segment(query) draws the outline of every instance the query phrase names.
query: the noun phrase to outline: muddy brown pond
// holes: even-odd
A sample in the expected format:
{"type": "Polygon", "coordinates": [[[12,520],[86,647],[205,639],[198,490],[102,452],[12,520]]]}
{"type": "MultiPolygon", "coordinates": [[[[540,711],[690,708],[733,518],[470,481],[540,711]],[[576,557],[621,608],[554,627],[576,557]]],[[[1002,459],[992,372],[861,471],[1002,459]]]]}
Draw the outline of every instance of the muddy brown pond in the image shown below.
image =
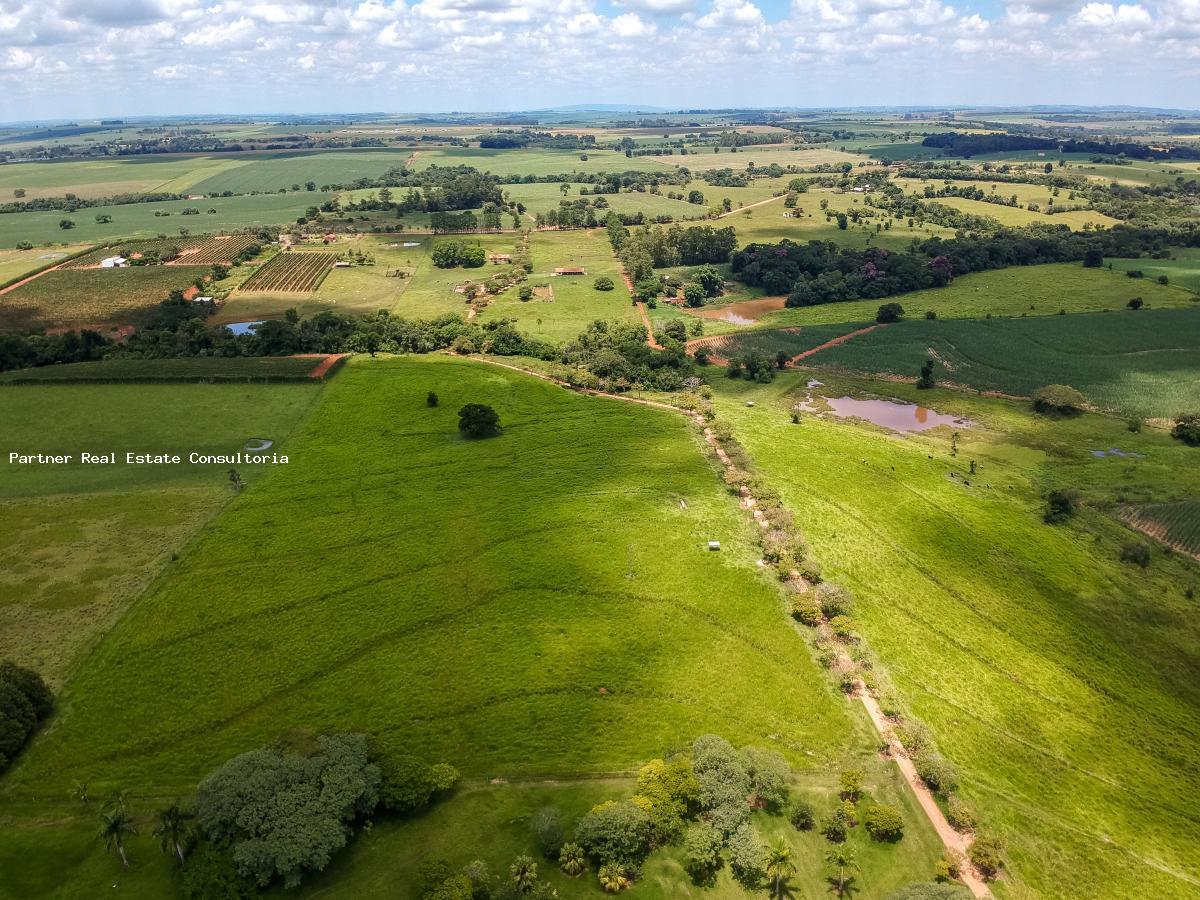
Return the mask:
{"type": "MultiPolygon", "coordinates": [[[[835,416],[842,418],[858,418],[898,432],[922,432],[943,425],[959,427],[970,427],[973,423],[967,419],[940,413],[916,404],[890,400],[871,399],[865,400],[845,396],[820,398],[835,416]]],[[[810,394],[807,401],[799,406],[802,410],[810,412],[818,411],[810,394]]]]}

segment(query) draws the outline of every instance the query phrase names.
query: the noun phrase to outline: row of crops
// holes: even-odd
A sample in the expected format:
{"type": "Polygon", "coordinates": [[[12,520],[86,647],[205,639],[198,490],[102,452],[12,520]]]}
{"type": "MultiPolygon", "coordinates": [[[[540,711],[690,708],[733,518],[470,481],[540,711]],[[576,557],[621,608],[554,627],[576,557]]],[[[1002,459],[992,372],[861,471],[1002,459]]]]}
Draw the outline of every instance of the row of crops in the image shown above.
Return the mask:
{"type": "Polygon", "coordinates": [[[242,285],[242,291],[299,293],[316,291],[337,260],[336,254],[323,252],[285,252],[279,254],[266,263],[242,285]]]}
{"type": "Polygon", "coordinates": [[[218,264],[230,265],[239,254],[257,241],[255,235],[245,234],[230,235],[204,235],[192,237],[164,238],[115,242],[101,246],[73,258],[63,264],[61,268],[76,269],[96,267],[103,259],[118,255],[131,259],[153,256],[160,259],[172,259],[176,265],[207,266],[218,264]]]}
{"type": "Polygon", "coordinates": [[[1132,505],[1122,508],[1119,514],[1121,519],[1136,529],[1177,550],[1200,558],[1200,502],[1192,501],[1132,505]]]}

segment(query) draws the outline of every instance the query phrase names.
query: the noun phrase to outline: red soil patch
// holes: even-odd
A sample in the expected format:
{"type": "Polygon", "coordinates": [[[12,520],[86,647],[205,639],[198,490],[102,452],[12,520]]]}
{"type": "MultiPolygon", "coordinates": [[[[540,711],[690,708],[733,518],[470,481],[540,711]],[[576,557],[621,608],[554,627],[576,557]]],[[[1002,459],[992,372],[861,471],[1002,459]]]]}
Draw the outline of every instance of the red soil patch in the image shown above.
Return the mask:
{"type": "Polygon", "coordinates": [[[47,273],[61,268],[63,264],[59,264],[45,269],[35,273],[7,287],[0,290],[0,295],[8,293],[26,284],[47,273]]]}
{"type": "Polygon", "coordinates": [[[785,308],[786,296],[774,296],[736,302],[723,307],[704,307],[697,309],[690,308],[686,311],[698,317],[717,320],[736,322],[732,316],[751,321],[756,321],[769,313],[785,308]]]}
{"type": "Polygon", "coordinates": [[[199,295],[199,288],[194,285],[190,285],[183,293],[183,298],[186,300],[190,300],[199,295]]]}
{"type": "Polygon", "coordinates": [[[323,378],[339,361],[345,358],[350,354],[294,354],[292,358],[306,358],[319,359],[320,361],[308,374],[308,378],[316,380],[323,378]]]}
{"type": "Polygon", "coordinates": [[[824,350],[844,343],[856,337],[885,326],[881,324],[874,324],[833,339],[799,354],[791,358],[790,362],[794,364],[815,354],[824,350]]]}

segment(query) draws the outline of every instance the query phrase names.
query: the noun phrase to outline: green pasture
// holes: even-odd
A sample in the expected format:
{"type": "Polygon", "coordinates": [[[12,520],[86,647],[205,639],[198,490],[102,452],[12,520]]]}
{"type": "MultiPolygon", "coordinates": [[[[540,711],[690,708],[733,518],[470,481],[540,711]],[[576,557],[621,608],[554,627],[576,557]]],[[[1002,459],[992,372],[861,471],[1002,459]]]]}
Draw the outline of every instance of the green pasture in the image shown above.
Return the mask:
{"type": "Polygon", "coordinates": [[[1148,569],[1118,561],[1120,546],[1133,535],[1104,513],[1087,507],[1068,525],[1042,524],[1045,491],[1063,487],[1079,488],[1089,504],[1103,505],[1131,492],[1149,498],[1200,489],[1193,451],[1155,429],[1132,435],[1121,421],[1089,415],[1063,422],[1040,418],[1012,403],[899,384],[873,384],[821,374],[825,396],[874,390],[973,420],[974,426],[959,429],[957,456],[947,428],[901,438],[868,424],[807,416],[793,425],[787,410],[806,395],[808,373],[798,371],[766,387],[715,377],[720,410],[766,480],[781,492],[830,577],[856,592],[861,631],[908,710],[929,725],[940,748],[962,771],[962,792],[979,813],[983,827],[1005,835],[1010,878],[996,885],[997,896],[1094,898],[1195,897],[1200,883],[1197,822],[1187,799],[1200,787],[1200,689],[1193,675],[1200,630],[1187,591],[1200,585],[1196,565],[1154,549],[1148,569]],[[1142,459],[1094,458],[1088,447],[1138,451],[1142,459]]]}
{"type": "Polygon", "coordinates": [[[1167,276],[1170,284],[1178,286],[1195,293],[1200,293],[1200,249],[1194,248],[1172,249],[1170,259],[1139,258],[1135,259],[1106,258],[1105,265],[1119,272],[1138,270],[1144,273],[1145,280],[1128,282],[1131,291],[1141,292],[1144,287],[1161,276],[1167,276]]]}
{"type": "Polygon", "coordinates": [[[110,269],[59,269],[45,273],[0,297],[0,329],[14,330],[50,327],[98,327],[102,325],[135,323],[146,311],[167,298],[171,291],[188,287],[196,277],[209,272],[209,267],[174,266],[148,266],[110,269]]]}
{"type": "Polygon", "coordinates": [[[1025,318],[932,321],[912,320],[881,328],[810,358],[809,363],[883,374],[915,377],[923,361],[931,355],[938,363],[937,376],[944,381],[979,390],[1026,396],[1046,384],[1067,384],[1079,390],[1093,405],[1116,413],[1166,419],[1200,409],[1200,309],[1164,309],[1025,318]]]}
{"type": "MultiPolygon", "coordinates": [[[[640,212],[649,217],[668,215],[678,219],[707,217],[709,210],[709,204],[698,205],[682,200],[669,199],[666,195],[667,190],[684,193],[699,186],[694,183],[687,188],[671,187],[662,189],[662,193],[632,191],[602,195],[608,206],[608,210],[597,210],[597,218],[602,220],[609,210],[623,214],[634,215],[640,212]]],[[[523,203],[531,215],[558,209],[562,200],[574,201],[582,199],[595,200],[589,185],[567,184],[568,193],[564,194],[559,183],[504,184],[503,189],[513,202],[523,203]],[[588,195],[581,194],[580,187],[588,189],[588,195]]]]}
{"type": "MultiPolygon", "coordinates": [[[[251,437],[266,437],[287,454],[288,436],[321,389],[314,385],[77,385],[15,386],[0,388],[0,418],[4,423],[0,513],[7,524],[0,538],[0,656],[37,668],[58,687],[79,663],[79,656],[110,628],[142,590],[183,546],[232,496],[225,466],[174,466],[82,465],[79,452],[116,453],[222,453],[236,452],[251,437]],[[8,462],[10,453],[73,454],[70,465],[19,465],[8,462]]],[[[185,361],[102,363],[159,377],[167,364],[185,361]]],[[[266,474],[264,466],[243,466],[241,473],[250,485],[266,474]]],[[[242,371],[241,360],[227,360],[222,369],[242,371]]]]}
{"type": "Polygon", "coordinates": [[[1018,228],[1036,224],[1067,225],[1074,230],[1082,230],[1085,225],[1096,227],[1108,227],[1118,224],[1118,220],[1093,210],[1076,210],[1050,214],[978,200],[956,197],[941,197],[930,201],[954,208],[968,214],[996,219],[1001,225],[1018,228]]]}
{"type": "Polygon", "coordinates": [[[762,148],[754,147],[739,148],[736,153],[730,152],[730,148],[722,147],[715,154],[712,148],[697,148],[684,156],[644,157],[672,167],[685,167],[694,172],[702,172],[714,169],[729,168],[739,171],[746,169],[749,164],[764,168],[773,164],[809,168],[822,164],[839,165],[848,162],[856,166],[861,163],[870,161],[861,156],[826,147],[787,146],[762,148]]]}
{"type": "Polygon", "coordinates": [[[301,191],[290,193],[116,205],[81,209],[69,214],[58,210],[0,214],[0,246],[11,247],[24,240],[37,244],[66,241],[97,242],[135,237],[150,238],[158,235],[175,236],[184,228],[194,235],[261,225],[291,223],[304,214],[308,207],[321,205],[330,195],[301,191]],[[113,221],[102,225],[96,222],[96,215],[110,215],[113,221]],[[63,219],[74,221],[75,227],[67,229],[59,227],[63,219]],[[196,215],[180,215],[187,208],[199,209],[196,215]]]}
{"type": "Polygon", "coordinates": [[[41,268],[52,265],[55,261],[85,249],[89,243],[64,245],[53,249],[43,248],[30,250],[0,249],[0,284],[4,283],[41,268]]]}
{"type": "Polygon", "coordinates": [[[366,149],[362,150],[328,150],[243,154],[236,157],[234,164],[210,175],[203,174],[186,187],[188,192],[206,194],[228,191],[243,193],[254,191],[276,191],[312,181],[319,187],[334,184],[348,184],[360,178],[376,179],[392,168],[402,168],[414,151],[405,149],[366,149]]]}
{"type": "MultiPolygon", "coordinates": [[[[540,149],[439,148],[413,151],[409,167],[419,170],[433,165],[446,166],[468,166],[502,177],[515,176],[563,174],[574,172],[589,174],[595,173],[635,171],[660,171],[666,164],[655,157],[643,156],[626,157],[623,153],[612,150],[593,150],[583,151],[540,149]],[[580,159],[585,154],[588,160],[580,159]]],[[[692,158],[673,156],[660,159],[673,161],[692,158]]]]}
{"type": "MultiPolygon", "coordinates": [[[[778,747],[800,768],[822,767],[848,749],[850,722],[785,617],[777,587],[757,566],[748,517],[728,498],[680,416],[581,395],[499,368],[441,356],[353,362],[322,390],[322,401],[288,447],[290,462],[256,478],[84,661],[65,689],[60,716],[4,779],[9,800],[59,795],[72,778],[89,779],[97,794],[125,787],[152,798],[188,792],[212,766],[289,728],[366,729],[388,744],[452,762],[470,777],[618,772],[707,731],[778,747]],[[474,443],[459,437],[455,413],[466,402],[493,403],[505,424],[502,436],[474,443]],[[426,407],[427,391],[438,391],[440,407],[426,407]],[[711,538],[724,542],[721,554],[705,549],[711,538]]],[[[127,429],[124,442],[154,446],[143,429],[127,429]]]]}
{"type": "Polygon", "coordinates": [[[190,382],[243,380],[248,382],[305,379],[320,361],[313,358],[291,357],[190,357],[155,359],[118,358],[97,361],[62,364],[0,372],[0,384],[12,383],[23,385],[31,381],[53,383],[96,382],[140,382],[173,381],[190,382]]]}
{"type": "MultiPolygon", "coordinates": [[[[1124,310],[1130,299],[1138,295],[1152,308],[1198,308],[1195,297],[1183,289],[1159,285],[1149,278],[1135,281],[1102,269],[1086,269],[1075,262],[999,269],[964,275],[945,287],[913,292],[885,299],[901,303],[909,318],[921,318],[930,310],[939,318],[1028,317],[1109,310],[1124,310]]],[[[850,321],[872,322],[883,300],[861,300],[782,310],[766,314],[757,324],[773,327],[850,321]]],[[[730,309],[737,311],[736,302],[730,309]]]]}

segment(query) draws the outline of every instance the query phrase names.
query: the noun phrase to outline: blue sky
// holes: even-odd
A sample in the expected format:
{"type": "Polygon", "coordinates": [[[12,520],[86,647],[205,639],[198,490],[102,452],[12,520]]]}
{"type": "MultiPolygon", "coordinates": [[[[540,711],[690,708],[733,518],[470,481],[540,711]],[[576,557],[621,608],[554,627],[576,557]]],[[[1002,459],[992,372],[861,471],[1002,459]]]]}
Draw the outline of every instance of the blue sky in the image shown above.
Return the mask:
{"type": "Polygon", "coordinates": [[[311,0],[236,2],[188,0],[0,0],[0,119],[243,112],[510,110],[580,103],[624,103],[663,106],[1020,105],[1038,103],[1123,104],[1175,107],[1200,106],[1194,87],[1200,80],[1200,0],[1118,3],[1048,0],[947,2],[928,0],[311,0]]]}

